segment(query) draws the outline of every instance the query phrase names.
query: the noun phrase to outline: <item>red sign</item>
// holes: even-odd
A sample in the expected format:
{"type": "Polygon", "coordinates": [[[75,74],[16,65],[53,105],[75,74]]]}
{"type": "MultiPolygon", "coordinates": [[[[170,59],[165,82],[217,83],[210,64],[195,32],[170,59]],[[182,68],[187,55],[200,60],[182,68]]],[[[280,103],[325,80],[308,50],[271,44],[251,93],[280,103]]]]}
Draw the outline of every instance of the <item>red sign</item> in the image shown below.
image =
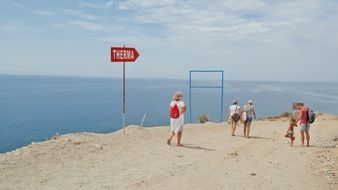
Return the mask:
{"type": "Polygon", "coordinates": [[[135,48],[119,47],[111,47],[111,62],[136,62],[134,61],[138,58],[139,54],[135,48]]]}

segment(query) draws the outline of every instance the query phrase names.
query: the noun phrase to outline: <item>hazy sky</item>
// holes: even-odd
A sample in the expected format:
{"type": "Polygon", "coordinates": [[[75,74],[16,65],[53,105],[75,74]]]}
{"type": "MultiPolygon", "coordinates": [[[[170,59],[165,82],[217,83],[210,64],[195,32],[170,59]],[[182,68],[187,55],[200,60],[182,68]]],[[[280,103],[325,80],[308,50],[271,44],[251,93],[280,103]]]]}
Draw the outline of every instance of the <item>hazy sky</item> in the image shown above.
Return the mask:
{"type": "Polygon", "coordinates": [[[189,69],[224,69],[226,80],[239,80],[338,81],[338,0],[241,0],[117,0],[113,1],[69,0],[0,0],[0,73],[19,74],[33,74],[120,77],[122,67],[121,63],[110,63],[110,46],[125,46],[136,48],[141,54],[136,63],[127,65],[127,77],[158,78],[188,78],[189,69]]]}

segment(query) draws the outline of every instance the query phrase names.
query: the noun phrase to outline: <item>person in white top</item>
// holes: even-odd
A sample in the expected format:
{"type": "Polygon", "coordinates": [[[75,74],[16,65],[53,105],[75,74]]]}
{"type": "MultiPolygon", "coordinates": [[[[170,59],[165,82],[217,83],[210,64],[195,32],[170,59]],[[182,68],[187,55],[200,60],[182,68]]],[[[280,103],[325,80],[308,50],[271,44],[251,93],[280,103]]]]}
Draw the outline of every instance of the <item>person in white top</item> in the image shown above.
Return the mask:
{"type": "Polygon", "coordinates": [[[232,136],[235,136],[235,132],[238,121],[234,121],[232,117],[235,113],[240,115],[238,116],[240,116],[242,112],[240,106],[238,105],[238,101],[234,100],[233,103],[234,104],[230,106],[228,110],[228,114],[227,115],[228,121],[230,121],[232,126],[232,136]]]}
{"type": "Polygon", "coordinates": [[[176,92],[174,96],[173,95],[173,100],[170,104],[169,111],[170,114],[176,103],[179,111],[179,117],[177,118],[170,118],[170,126],[171,126],[169,135],[167,141],[167,143],[170,147],[171,141],[172,139],[175,134],[177,134],[177,146],[183,146],[181,143],[182,134],[183,130],[184,118],[184,114],[186,111],[186,106],[184,102],[182,101],[183,95],[181,92],[176,92]]]}
{"type": "Polygon", "coordinates": [[[249,138],[250,128],[251,124],[253,120],[253,118],[256,119],[256,115],[255,110],[253,104],[253,103],[250,99],[247,104],[243,106],[243,112],[245,112],[246,116],[246,120],[244,122],[244,137],[249,138]]]}

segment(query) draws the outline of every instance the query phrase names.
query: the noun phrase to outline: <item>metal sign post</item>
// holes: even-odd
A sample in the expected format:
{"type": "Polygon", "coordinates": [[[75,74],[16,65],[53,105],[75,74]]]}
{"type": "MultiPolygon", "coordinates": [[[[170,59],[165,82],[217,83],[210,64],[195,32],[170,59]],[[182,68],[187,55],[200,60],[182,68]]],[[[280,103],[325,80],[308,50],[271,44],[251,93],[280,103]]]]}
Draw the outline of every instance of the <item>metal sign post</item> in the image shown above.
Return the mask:
{"type": "Polygon", "coordinates": [[[129,48],[124,46],[122,47],[111,47],[111,62],[122,62],[123,64],[123,69],[122,90],[122,121],[123,133],[125,133],[125,118],[126,108],[125,110],[126,105],[125,80],[125,63],[128,62],[135,62],[136,60],[139,56],[139,54],[135,48],[129,48]]]}
{"type": "Polygon", "coordinates": [[[125,62],[123,62],[123,102],[122,104],[123,108],[122,113],[123,111],[122,116],[123,132],[125,135],[125,105],[126,107],[125,98],[125,62]]]}

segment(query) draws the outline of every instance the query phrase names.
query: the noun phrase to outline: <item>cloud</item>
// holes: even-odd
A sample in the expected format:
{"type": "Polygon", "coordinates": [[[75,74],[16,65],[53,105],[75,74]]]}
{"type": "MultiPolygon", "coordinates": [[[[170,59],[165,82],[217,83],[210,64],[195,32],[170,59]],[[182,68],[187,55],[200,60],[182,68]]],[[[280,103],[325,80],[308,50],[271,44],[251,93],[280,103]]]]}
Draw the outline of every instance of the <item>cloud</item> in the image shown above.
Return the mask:
{"type": "Polygon", "coordinates": [[[51,15],[71,16],[76,18],[71,18],[72,22],[59,24],[57,23],[51,24],[55,26],[68,24],[79,29],[100,32],[104,32],[106,36],[100,39],[109,39],[119,31],[124,30],[126,39],[140,35],[146,38],[148,37],[165,39],[178,45],[182,41],[198,39],[200,43],[207,44],[212,44],[224,42],[236,44],[241,43],[255,43],[270,44],[286,46],[290,45],[301,44],[307,45],[312,42],[320,43],[326,45],[336,46],[338,39],[338,14],[334,7],[338,7],[338,2],[328,0],[324,1],[317,1],[313,0],[307,1],[303,0],[297,1],[277,1],[245,0],[241,1],[233,0],[217,0],[207,3],[203,0],[125,0],[125,1],[82,2],[78,6],[82,8],[109,9],[119,10],[109,12],[91,11],[91,14],[87,13],[82,10],[72,9],[66,9],[58,11],[50,11],[46,10],[36,11],[35,14],[44,15],[51,15]]]}
{"type": "Polygon", "coordinates": [[[11,33],[16,32],[20,32],[24,30],[22,26],[22,23],[17,23],[18,22],[14,23],[6,23],[0,24],[0,31],[8,32],[11,33]]]}
{"type": "Polygon", "coordinates": [[[59,13],[54,11],[48,10],[37,10],[39,11],[34,11],[33,14],[44,16],[58,15],[59,13]]]}
{"type": "Polygon", "coordinates": [[[41,10],[33,11],[33,14],[45,16],[72,16],[80,19],[87,20],[96,21],[103,20],[105,19],[101,16],[97,16],[99,15],[85,13],[81,11],[73,9],[64,9],[62,10],[57,11],[51,10],[41,10]]]}
{"type": "Polygon", "coordinates": [[[10,3],[10,4],[15,7],[19,8],[23,8],[26,6],[24,4],[13,2],[10,3]]]}
{"type": "Polygon", "coordinates": [[[80,20],[74,20],[72,21],[68,21],[69,25],[79,28],[91,31],[97,31],[99,32],[106,31],[105,27],[101,24],[99,23],[86,21],[80,20]]]}
{"type": "Polygon", "coordinates": [[[80,2],[80,8],[87,8],[102,9],[109,9],[114,6],[114,2],[112,1],[109,1],[105,2],[98,2],[94,3],[84,2],[80,2]]]}
{"type": "Polygon", "coordinates": [[[241,17],[240,11],[255,11],[262,10],[265,6],[264,4],[258,1],[246,1],[239,3],[236,1],[215,1],[206,5],[204,1],[157,1],[149,0],[147,1],[133,0],[121,2],[118,8],[121,10],[137,10],[135,17],[136,21],[140,23],[155,23],[161,25],[171,32],[178,33],[188,33],[203,34],[212,33],[213,35],[220,34],[223,36],[234,36],[235,33],[240,35],[267,32],[272,25],[257,20],[249,21],[245,18],[241,17]]]}
{"type": "Polygon", "coordinates": [[[94,21],[103,20],[102,16],[92,15],[94,14],[83,13],[82,11],[71,9],[66,9],[62,11],[67,15],[75,16],[75,17],[86,20],[90,20],[94,21]]]}
{"type": "Polygon", "coordinates": [[[25,24],[24,22],[13,21],[13,22],[0,23],[0,31],[3,31],[8,33],[12,33],[29,32],[42,32],[44,31],[40,28],[35,26],[25,24]]]}
{"type": "MultiPolygon", "coordinates": [[[[306,41],[312,41],[320,38],[321,34],[332,36],[337,36],[338,16],[337,11],[332,8],[338,6],[338,1],[287,1],[274,2],[254,0],[248,0],[242,1],[230,0],[226,1],[220,0],[215,0],[209,3],[202,0],[188,0],[184,1],[174,0],[169,1],[165,0],[127,0],[119,3],[117,8],[122,11],[133,11],[131,20],[139,24],[157,24],[161,30],[164,28],[168,38],[173,35],[180,36],[188,36],[198,38],[204,38],[210,40],[231,40],[247,41],[247,40],[265,43],[267,42],[278,43],[284,43],[288,41],[292,41],[296,38],[302,38],[306,41]],[[331,28],[333,30],[326,30],[331,28]]],[[[147,31],[151,34],[153,32],[147,31]]]]}

